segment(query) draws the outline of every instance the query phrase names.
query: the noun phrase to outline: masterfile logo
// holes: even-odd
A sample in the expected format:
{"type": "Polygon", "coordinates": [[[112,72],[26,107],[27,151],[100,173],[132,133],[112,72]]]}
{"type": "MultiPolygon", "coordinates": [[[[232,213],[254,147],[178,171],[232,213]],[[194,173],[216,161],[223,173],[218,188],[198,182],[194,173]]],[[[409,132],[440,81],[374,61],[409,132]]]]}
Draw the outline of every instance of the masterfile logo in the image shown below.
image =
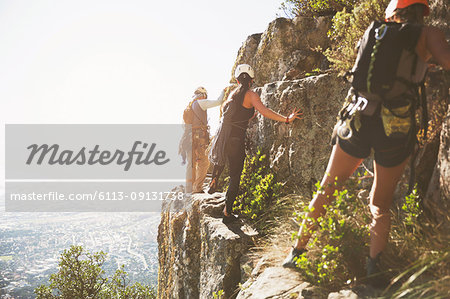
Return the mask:
{"type": "Polygon", "coordinates": [[[152,163],[156,165],[164,165],[170,161],[166,156],[166,152],[162,150],[157,151],[155,155],[152,155],[157,143],[153,143],[149,146],[146,142],[135,141],[130,152],[125,152],[118,149],[112,152],[108,150],[100,151],[98,143],[92,150],[88,150],[83,146],[79,151],[67,150],[60,150],[60,146],[57,144],[50,145],[46,144],[39,145],[33,144],[28,147],[30,154],[26,162],[27,165],[31,165],[33,162],[39,165],[46,162],[50,165],[70,165],[74,164],[81,165],[92,165],[96,164],[107,165],[113,163],[120,165],[124,165],[124,170],[128,171],[133,163],[139,165],[143,164],[148,165],[152,163]],[[143,150],[139,150],[140,145],[143,150]]]}
{"type": "Polygon", "coordinates": [[[178,125],[64,125],[37,125],[11,124],[5,126],[6,145],[6,192],[5,203],[6,211],[158,211],[163,200],[184,200],[184,192],[186,169],[178,155],[178,145],[186,126],[178,125]]]}

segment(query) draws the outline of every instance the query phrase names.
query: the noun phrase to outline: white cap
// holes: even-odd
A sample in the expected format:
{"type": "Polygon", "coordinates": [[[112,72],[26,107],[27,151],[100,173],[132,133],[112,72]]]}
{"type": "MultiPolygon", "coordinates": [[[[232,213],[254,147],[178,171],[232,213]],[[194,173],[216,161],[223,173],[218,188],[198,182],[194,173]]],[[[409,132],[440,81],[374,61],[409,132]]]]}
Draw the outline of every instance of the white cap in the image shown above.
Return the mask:
{"type": "Polygon", "coordinates": [[[235,70],[235,77],[236,79],[243,73],[247,73],[253,80],[254,76],[254,71],[252,67],[250,65],[246,64],[241,64],[237,66],[235,70]]]}

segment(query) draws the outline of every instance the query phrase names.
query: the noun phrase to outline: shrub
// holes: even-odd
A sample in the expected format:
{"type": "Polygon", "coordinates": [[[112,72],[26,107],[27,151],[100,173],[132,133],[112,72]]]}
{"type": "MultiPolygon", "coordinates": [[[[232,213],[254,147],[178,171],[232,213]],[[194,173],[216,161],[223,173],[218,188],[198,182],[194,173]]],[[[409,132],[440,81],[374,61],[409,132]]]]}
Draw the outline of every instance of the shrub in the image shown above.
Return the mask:
{"type": "Polygon", "coordinates": [[[340,11],[345,8],[351,9],[357,1],[355,0],[286,0],[281,3],[281,8],[287,15],[292,16],[317,16],[334,15],[338,11],[340,11]]]}
{"type": "MultiPolygon", "coordinates": [[[[356,196],[356,182],[349,181],[346,185],[350,187],[341,191],[336,191],[334,195],[337,198],[328,206],[326,206],[326,215],[315,220],[306,218],[308,210],[307,206],[302,213],[298,215],[298,221],[302,221],[305,219],[317,228],[313,234],[311,240],[308,245],[308,252],[303,254],[297,261],[297,265],[308,280],[312,283],[333,289],[337,289],[343,285],[362,275],[368,240],[368,224],[370,217],[369,210],[366,203],[363,199],[356,196]]],[[[320,183],[317,183],[318,191],[316,192],[321,192],[320,187],[320,183]]]]}
{"type": "MultiPolygon", "coordinates": [[[[450,252],[448,246],[448,232],[443,228],[441,223],[437,224],[427,218],[420,203],[421,199],[416,189],[402,201],[396,204],[392,210],[392,225],[389,242],[382,256],[382,270],[388,270],[385,275],[391,277],[391,284],[384,292],[382,298],[447,298],[450,291],[448,287],[450,280],[450,252]]],[[[367,191],[360,187],[358,179],[353,178],[346,182],[346,189],[334,192],[335,200],[326,209],[326,215],[315,220],[307,218],[306,214],[309,210],[305,203],[302,212],[296,215],[299,222],[305,219],[316,228],[307,247],[308,251],[298,258],[296,262],[298,267],[306,279],[312,283],[333,290],[341,289],[344,285],[352,283],[365,276],[365,263],[368,253],[370,213],[368,205],[367,191]]],[[[317,192],[321,192],[320,184],[316,183],[317,192]]],[[[295,232],[293,238],[297,237],[295,232]]]]}
{"type": "Polygon", "coordinates": [[[61,254],[58,271],[50,276],[50,285],[41,285],[35,289],[36,299],[43,299],[66,298],[87,298],[108,299],[112,298],[129,299],[151,299],[156,298],[156,292],[152,287],[143,285],[136,283],[132,285],[128,284],[127,274],[124,270],[124,266],[117,270],[113,276],[109,278],[104,276],[105,272],[102,267],[106,259],[106,253],[101,251],[93,253],[87,252],[83,247],[74,245],[61,254]]]}
{"type": "Polygon", "coordinates": [[[367,1],[362,1],[354,6],[353,11],[346,8],[336,13],[332,22],[332,27],[328,34],[332,43],[331,49],[326,49],[323,53],[331,63],[331,67],[338,72],[344,72],[351,69],[355,60],[357,52],[356,47],[358,41],[362,36],[364,32],[373,20],[384,20],[384,12],[390,0],[369,0],[367,1]]]}
{"type": "Polygon", "coordinates": [[[276,181],[273,173],[270,169],[268,164],[269,162],[265,154],[262,154],[261,150],[257,150],[257,154],[251,157],[247,156],[245,160],[240,182],[240,188],[239,193],[234,204],[233,210],[246,218],[254,221],[255,222],[265,215],[272,205],[276,205],[276,201],[280,194],[282,184],[276,181]]]}

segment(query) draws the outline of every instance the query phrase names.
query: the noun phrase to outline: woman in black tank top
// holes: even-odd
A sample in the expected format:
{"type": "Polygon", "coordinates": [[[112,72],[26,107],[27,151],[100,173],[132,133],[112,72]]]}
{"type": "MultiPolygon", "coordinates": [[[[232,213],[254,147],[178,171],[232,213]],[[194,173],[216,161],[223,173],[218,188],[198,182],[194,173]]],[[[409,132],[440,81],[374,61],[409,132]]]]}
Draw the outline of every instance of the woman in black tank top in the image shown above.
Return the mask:
{"type": "Polygon", "coordinates": [[[217,186],[217,182],[226,162],[228,163],[230,178],[228,190],[226,194],[226,204],[224,210],[224,223],[233,221],[236,217],[231,214],[233,204],[238,194],[241,174],[245,157],[245,138],[249,120],[255,115],[255,108],[264,116],[279,121],[288,123],[301,116],[300,109],[294,109],[292,113],[288,116],[283,116],[264,106],[261,101],[259,95],[250,90],[254,76],[254,70],[248,65],[244,64],[237,67],[235,73],[235,77],[240,85],[225,104],[221,123],[213,140],[209,156],[210,161],[214,164],[213,175],[208,193],[213,194],[217,186]]]}

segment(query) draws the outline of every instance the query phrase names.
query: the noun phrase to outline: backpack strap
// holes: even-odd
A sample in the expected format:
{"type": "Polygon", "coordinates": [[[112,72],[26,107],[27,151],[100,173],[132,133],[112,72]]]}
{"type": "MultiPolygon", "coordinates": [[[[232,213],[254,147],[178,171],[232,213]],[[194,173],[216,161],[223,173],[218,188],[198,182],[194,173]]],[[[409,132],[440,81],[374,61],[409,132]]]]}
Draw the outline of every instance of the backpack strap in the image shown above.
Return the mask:
{"type": "Polygon", "coordinates": [[[190,104],[192,110],[194,115],[202,124],[199,128],[202,128],[203,126],[207,127],[207,123],[206,125],[203,121],[198,115],[195,111],[195,110],[192,106],[197,99],[194,99],[190,104]]]}

